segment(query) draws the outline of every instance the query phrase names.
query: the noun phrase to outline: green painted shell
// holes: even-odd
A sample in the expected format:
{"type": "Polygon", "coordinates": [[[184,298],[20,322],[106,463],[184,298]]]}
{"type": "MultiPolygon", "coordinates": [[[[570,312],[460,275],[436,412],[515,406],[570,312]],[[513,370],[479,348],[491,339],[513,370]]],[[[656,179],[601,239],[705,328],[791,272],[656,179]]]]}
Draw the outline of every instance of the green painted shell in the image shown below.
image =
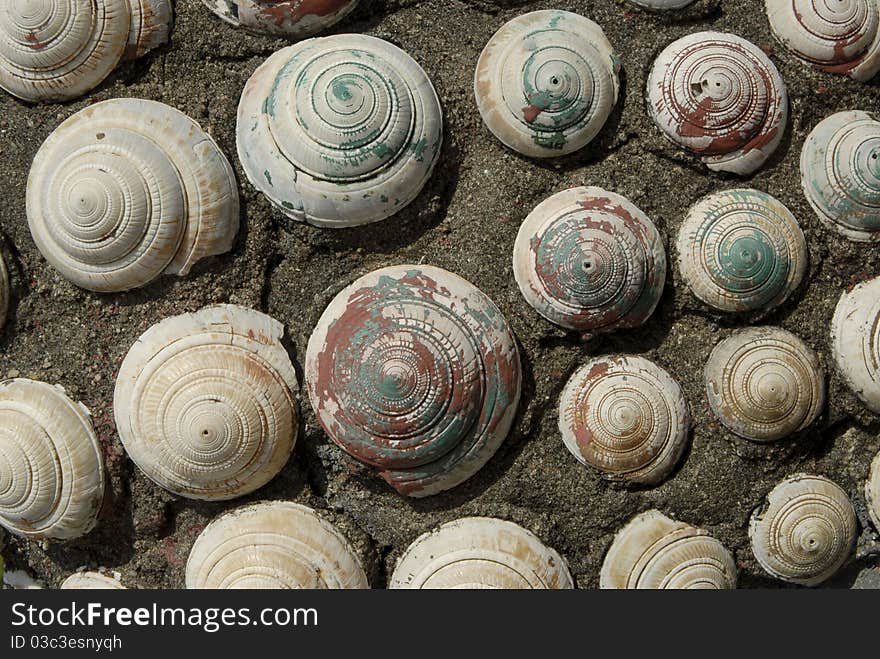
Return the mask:
{"type": "Polygon", "coordinates": [[[837,367],[847,384],[870,410],[880,415],[880,276],[859,284],[843,294],[837,304],[831,325],[831,348],[837,367]]]}
{"type": "Polygon", "coordinates": [[[252,33],[300,39],[312,36],[323,30],[331,27],[343,19],[355,9],[359,0],[201,0],[207,7],[225,21],[252,33]]]}

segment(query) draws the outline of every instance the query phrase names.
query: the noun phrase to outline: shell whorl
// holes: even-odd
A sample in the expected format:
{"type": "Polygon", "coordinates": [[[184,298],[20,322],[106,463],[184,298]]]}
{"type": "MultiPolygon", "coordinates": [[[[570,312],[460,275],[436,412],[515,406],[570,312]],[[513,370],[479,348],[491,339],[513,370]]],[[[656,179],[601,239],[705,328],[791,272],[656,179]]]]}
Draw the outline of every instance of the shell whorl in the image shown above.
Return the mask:
{"type": "Polygon", "coordinates": [[[252,33],[298,39],[309,37],[340,22],[356,8],[359,0],[202,0],[203,4],[226,22],[252,33]]]}
{"type": "Polygon", "coordinates": [[[0,253],[0,330],[1,332],[7,319],[11,294],[9,277],[4,258],[0,253]]]}
{"type": "Polygon", "coordinates": [[[880,452],[873,459],[865,486],[865,495],[869,515],[877,531],[880,532],[880,452]]]}
{"type": "Polygon", "coordinates": [[[72,574],[63,581],[60,586],[60,590],[78,590],[82,589],[89,590],[103,590],[126,589],[117,578],[103,574],[99,572],[84,571],[72,574]]]}
{"type": "Polygon", "coordinates": [[[842,295],[835,310],[831,325],[831,348],[838,369],[849,386],[871,411],[880,414],[880,277],[861,283],[842,295]]]}

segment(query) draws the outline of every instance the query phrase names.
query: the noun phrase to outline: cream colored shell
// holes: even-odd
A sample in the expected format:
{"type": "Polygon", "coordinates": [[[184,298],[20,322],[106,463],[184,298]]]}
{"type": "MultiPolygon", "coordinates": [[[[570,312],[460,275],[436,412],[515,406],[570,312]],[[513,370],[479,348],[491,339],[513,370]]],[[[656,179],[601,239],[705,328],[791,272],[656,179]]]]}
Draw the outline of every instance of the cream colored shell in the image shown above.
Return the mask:
{"type": "Polygon", "coordinates": [[[831,325],[831,349],[838,369],[846,382],[870,410],[880,414],[880,276],[859,284],[841,296],[836,308],[831,325]]]}
{"type": "Polygon", "coordinates": [[[66,578],[60,586],[60,589],[83,589],[88,590],[92,589],[99,590],[126,589],[117,578],[106,575],[99,572],[84,571],[75,573],[66,578]]]}
{"type": "Polygon", "coordinates": [[[298,39],[311,36],[338,23],[355,9],[359,0],[201,0],[204,4],[227,23],[254,33],[298,39]]]}
{"type": "Polygon", "coordinates": [[[10,287],[9,276],[2,253],[0,255],[0,330],[2,330],[6,321],[9,308],[10,296],[10,287]]]}
{"type": "Polygon", "coordinates": [[[871,519],[877,531],[880,531],[880,453],[878,453],[872,462],[870,470],[865,487],[865,493],[868,510],[871,519]]]}

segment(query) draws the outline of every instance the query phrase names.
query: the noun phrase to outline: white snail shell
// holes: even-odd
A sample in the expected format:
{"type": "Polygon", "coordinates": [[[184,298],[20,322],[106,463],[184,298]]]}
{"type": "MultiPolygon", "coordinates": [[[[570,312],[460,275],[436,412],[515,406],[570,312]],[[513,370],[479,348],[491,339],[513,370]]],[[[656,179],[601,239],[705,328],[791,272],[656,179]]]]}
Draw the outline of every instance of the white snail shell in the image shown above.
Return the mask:
{"type": "Polygon", "coordinates": [[[91,589],[100,590],[127,589],[115,578],[98,572],[88,571],[74,573],[65,579],[60,586],[60,589],[91,589]]]}
{"type": "Polygon", "coordinates": [[[219,305],[162,320],[142,335],[127,354],[118,373],[114,399],[114,412],[119,436],[129,456],[152,481],[177,494],[195,499],[224,500],[250,493],[268,482],[281,470],[291,454],[298,431],[298,417],[295,396],[298,386],[295,372],[281,340],[285,328],[277,321],[256,311],[232,305],[219,305]]]}
{"type": "Polygon", "coordinates": [[[872,462],[865,488],[865,493],[868,510],[871,519],[876,529],[880,532],[880,453],[878,453],[872,462]]]}
{"type": "Polygon", "coordinates": [[[641,7],[660,10],[679,9],[691,4],[695,0],[629,0],[631,3],[641,7]]]}
{"type": "Polygon", "coordinates": [[[104,469],[102,453],[88,411],[84,406],[69,399],[61,387],[25,379],[14,379],[0,382],[0,524],[16,534],[34,538],[72,539],[85,534],[95,526],[104,495],[104,469]]]}
{"type": "Polygon", "coordinates": [[[138,57],[168,40],[172,13],[169,0],[5,0],[0,7],[0,87],[20,98],[31,102],[68,100],[81,96],[101,83],[122,60],[138,57]]]}
{"type": "Polygon", "coordinates": [[[876,0],[839,0],[818,2],[814,0],[766,0],[766,10],[774,35],[799,59],[827,72],[845,74],[857,80],[868,81],[880,70],[880,3],[876,0]]]}
{"type": "Polygon", "coordinates": [[[382,220],[396,213],[415,199],[435,168],[442,140],[442,112],[437,94],[423,69],[406,52],[383,40],[363,35],[341,35],[308,40],[278,51],[265,61],[247,81],[238,109],[237,142],[239,157],[249,181],[288,217],[326,227],[354,226],[382,220]]]}
{"type": "Polygon", "coordinates": [[[521,225],[514,248],[513,263],[514,274],[522,294],[533,308],[550,321],[567,328],[590,333],[599,333],[640,326],[651,316],[661,298],[666,278],[666,256],[660,234],[647,216],[624,197],[595,187],[578,187],[555,194],[537,206],[521,225]]]}
{"type": "Polygon", "coordinates": [[[748,531],[753,553],[765,571],[775,578],[807,586],[814,586],[833,576],[852,554],[857,536],[857,521],[854,509],[844,490],[826,477],[798,474],[782,481],[770,492],[764,505],[753,513],[748,531]]]}
{"type": "Polygon", "coordinates": [[[404,265],[384,268],[365,275],[338,294],[323,313],[308,343],[305,371],[312,406],[329,437],[354,458],[377,469],[381,477],[403,494],[420,498],[455,487],[475,474],[492,457],[509,433],[517,410],[521,383],[521,368],[514,336],[500,310],[482,291],[450,272],[431,266],[404,265]]]}
{"type": "Polygon", "coordinates": [[[254,33],[299,39],[315,35],[319,32],[336,24],[353,11],[358,4],[358,0],[202,0],[205,5],[226,22],[254,33]]]}
{"type": "Polygon", "coordinates": [[[8,273],[3,256],[0,253],[0,331],[4,327],[7,317],[9,307],[10,295],[10,286],[8,273]]]}
{"type": "Polygon", "coordinates": [[[766,193],[747,189],[733,189],[710,195],[691,208],[679,231],[677,247],[680,270],[689,287],[700,300],[718,310],[732,312],[771,309],[781,304],[796,290],[806,273],[808,254],[805,237],[794,215],[780,202],[766,193]]]}
{"type": "Polygon", "coordinates": [[[557,552],[546,546],[531,532],[511,522],[483,517],[470,517],[449,522],[415,540],[398,560],[389,583],[390,589],[572,589],[574,584],[565,561],[557,552]]]}
{"type": "Polygon", "coordinates": [[[776,327],[760,327],[740,330],[718,344],[713,350],[705,367],[706,389],[711,409],[725,427],[741,437],[758,442],[776,441],[806,428],[817,418],[824,406],[826,390],[824,372],[815,352],[794,334],[776,327]]]}
{"type": "Polygon", "coordinates": [[[651,510],[638,515],[619,531],[605,557],[600,573],[600,588],[605,589],[735,589],[737,581],[737,570],[733,557],[723,544],[705,531],[671,519],[656,510],[651,510]]]}
{"type": "Polygon", "coordinates": [[[186,588],[192,589],[367,589],[369,584],[357,554],[341,532],[308,507],[285,501],[271,501],[248,506],[228,512],[211,522],[198,537],[190,553],[186,567],[186,588]]]}
{"type": "Polygon", "coordinates": [[[781,142],[788,115],[788,96],[783,80],[775,66],[758,47],[735,35],[716,32],[700,32],[685,36],[669,45],[655,61],[648,80],[648,106],[655,123],[670,141],[700,157],[709,169],[747,175],[761,167],[781,142]]]}
{"type": "Polygon", "coordinates": [[[880,413],[880,277],[861,283],[842,295],[837,305],[831,324],[831,348],[837,366],[848,385],[872,412],[880,413]]]}
{"type": "Polygon", "coordinates": [[[834,114],[821,121],[808,136],[802,151],[800,164],[802,184],[806,197],[821,220],[847,238],[856,241],[880,241],[880,123],[874,115],[860,111],[847,111],[834,114]]]}
{"type": "Polygon", "coordinates": [[[115,99],[89,106],[63,122],[43,143],[32,163],[27,186],[27,214],[32,237],[45,258],[70,281],[84,288],[100,292],[123,291],[144,285],[163,274],[185,275],[199,259],[229,251],[239,227],[239,200],[233,169],[214,141],[188,116],[162,103],[137,99],[115,99]]]}
{"type": "Polygon", "coordinates": [[[503,26],[489,41],[482,53],[477,66],[474,85],[478,108],[489,130],[504,144],[526,156],[544,158],[564,155],[581,149],[595,137],[607,121],[618,99],[620,62],[600,27],[588,18],[567,11],[545,10],[518,16],[503,26]]]}
{"type": "Polygon", "coordinates": [[[644,484],[655,484],[664,479],[674,468],[686,449],[690,427],[690,417],[686,401],[679,385],[667,372],[651,361],[637,356],[613,356],[598,358],[586,364],[573,375],[562,392],[559,405],[559,429],[566,447],[580,462],[598,469],[609,479],[644,484]]]}

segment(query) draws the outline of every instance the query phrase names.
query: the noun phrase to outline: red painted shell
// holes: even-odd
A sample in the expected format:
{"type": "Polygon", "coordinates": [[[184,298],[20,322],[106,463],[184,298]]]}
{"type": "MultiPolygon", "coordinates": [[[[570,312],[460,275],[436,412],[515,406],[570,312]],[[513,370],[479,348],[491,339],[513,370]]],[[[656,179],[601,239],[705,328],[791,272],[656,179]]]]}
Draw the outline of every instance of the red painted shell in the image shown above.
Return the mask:
{"type": "Polygon", "coordinates": [[[226,22],[254,33],[299,39],[312,36],[342,20],[355,9],[359,0],[201,0],[205,5],[226,22]]]}

